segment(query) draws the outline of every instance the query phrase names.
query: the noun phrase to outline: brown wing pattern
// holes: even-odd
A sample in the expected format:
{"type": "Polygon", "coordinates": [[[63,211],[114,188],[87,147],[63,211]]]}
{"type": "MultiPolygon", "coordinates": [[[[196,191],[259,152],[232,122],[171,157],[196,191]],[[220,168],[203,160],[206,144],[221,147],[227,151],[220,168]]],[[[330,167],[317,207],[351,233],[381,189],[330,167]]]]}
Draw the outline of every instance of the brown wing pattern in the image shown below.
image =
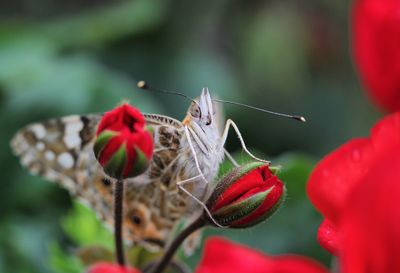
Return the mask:
{"type": "MultiPolygon", "coordinates": [[[[59,119],[54,119],[41,123],[31,124],[19,131],[13,139],[11,145],[16,155],[20,157],[22,164],[32,173],[42,176],[51,181],[56,182],[66,189],[74,196],[94,210],[106,225],[111,226],[113,222],[113,182],[105,175],[95,159],[92,150],[96,129],[102,115],[88,115],[84,116],[70,116],[59,119]]],[[[155,131],[155,153],[148,170],[140,179],[140,184],[134,179],[126,180],[124,220],[125,236],[129,241],[136,242],[153,249],[163,247],[171,236],[171,232],[187,210],[187,198],[177,189],[176,181],[186,179],[183,174],[183,166],[179,166],[177,159],[186,151],[181,147],[182,131],[180,122],[165,116],[145,114],[148,124],[153,126],[155,131]]]]}

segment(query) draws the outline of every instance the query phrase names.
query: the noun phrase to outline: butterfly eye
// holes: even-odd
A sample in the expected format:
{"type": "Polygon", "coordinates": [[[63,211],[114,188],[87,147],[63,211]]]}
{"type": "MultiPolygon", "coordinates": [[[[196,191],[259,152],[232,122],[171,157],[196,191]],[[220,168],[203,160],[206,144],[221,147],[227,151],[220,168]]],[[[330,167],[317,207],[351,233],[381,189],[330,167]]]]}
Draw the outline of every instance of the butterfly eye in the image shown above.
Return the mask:
{"type": "Polygon", "coordinates": [[[190,114],[193,116],[191,117],[197,118],[201,118],[201,112],[200,108],[196,105],[192,107],[190,111],[190,114]]]}

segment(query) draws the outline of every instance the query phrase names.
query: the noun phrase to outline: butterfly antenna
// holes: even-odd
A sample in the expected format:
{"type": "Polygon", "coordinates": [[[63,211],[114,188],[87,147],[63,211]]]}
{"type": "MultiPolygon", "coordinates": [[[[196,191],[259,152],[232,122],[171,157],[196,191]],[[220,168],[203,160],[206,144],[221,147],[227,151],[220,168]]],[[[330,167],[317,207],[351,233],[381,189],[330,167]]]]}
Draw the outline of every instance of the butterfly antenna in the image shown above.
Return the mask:
{"type": "Polygon", "coordinates": [[[196,104],[198,104],[194,99],[182,93],[176,91],[172,91],[156,88],[152,86],[150,86],[147,82],[143,81],[139,81],[137,84],[137,87],[144,90],[148,90],[166,94],[170,94],[180,96],[185,98],[195,103],[196,104]]]}
{"type": "Polygon", "coordinates": [[[270,114],[278,116],[292,119],[303,122],[306,122],[306,120],[303,116],[293,115],[286,114],[272,111],[257,107],[241,103],[230,101],[223,100],[217,99],[213,99],[213,101],[235,105],[236,105],[259,111],[270,114]]]}

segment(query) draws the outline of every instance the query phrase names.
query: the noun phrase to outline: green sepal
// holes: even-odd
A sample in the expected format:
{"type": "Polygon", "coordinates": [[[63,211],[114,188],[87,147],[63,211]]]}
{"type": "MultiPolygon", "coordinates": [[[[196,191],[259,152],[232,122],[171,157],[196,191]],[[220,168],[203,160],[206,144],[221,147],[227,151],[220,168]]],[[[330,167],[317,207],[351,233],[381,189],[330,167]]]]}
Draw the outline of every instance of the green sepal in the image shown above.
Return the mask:
{"type": "Polygon", "coordinates": [[[127,144],[122,144],[120,148],[116,151],[104,167],[104,169],[105,173],[112,177],[119,179],[124,178],[124,172],[125,166],[127,162],[126,145],[127,144]]]}
{"type": "Polygon", "coordinates": [[[220,180],[217,184],[216,187],[207,202],[207,207],[213,207],[213,205],[223,193],[224,192],[233,184],[245,175],[249,173],[251,171],[255,169],[265,165],[267,163],[256,161],[254,161],[238,167],[237,167],[233,169],[222,178],[220,180]]]}
{"type": "Polygon", "coordinates": [[[149,166],[149,161],[145,155],[141,150],[136,147],[135,146],[136,157],[134,161],[133,166],[130,172],[129,171],[129,176],[132,177],[137,176],[145,172],[149,166]]]}
{"type": "Polygon", "coordinates": [[[281,171],[282,167],[283,166],[270,166],[269,168],[271,172],[275,175],[279,172],[281,171]]]}
{"type": "Polygon", "coordinates": [[[234,181],[236,181],[240,179],[243,176],[257,168],[263,166],[267,164],[268,163],[256,161],[253,161],[239,167],[238,168],[238,172],[236,176],[234,181]]]}
{"type": "Polygon", "coordinates": [[[220,224],[224,226],[231,226],[231,224],[249,216],[253,212],[262,204],[274,187],[272,187],[267,190],[263,192],[258,193],[243,200],[223,207],[216,211],[212,213],[214,219],[220,224]]]}
{"type": "Polygon", "coordinates": [[[99,136],[97,137],[93,148],[96,158],[99,158],[101,152],[112,137],[117,136],[115,135],[119,134],[113,131],[106,130],[99,134],[99,136]]]}

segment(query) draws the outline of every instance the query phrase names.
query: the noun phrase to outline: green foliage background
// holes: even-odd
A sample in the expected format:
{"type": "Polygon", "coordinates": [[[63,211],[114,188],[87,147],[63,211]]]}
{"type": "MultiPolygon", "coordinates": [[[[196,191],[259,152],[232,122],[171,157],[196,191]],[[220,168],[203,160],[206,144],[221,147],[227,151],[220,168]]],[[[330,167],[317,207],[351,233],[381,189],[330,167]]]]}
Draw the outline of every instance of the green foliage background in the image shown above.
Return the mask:
{"type": "MultiPolygon", "coordinates": [[[[320,218],[305,196],[305,184],[311,169],[322,156],[351,137],[366,135],[370,127],[379,115],[364,96],[353,67],[349,47],[349,2],[320,0],[216,1],[147,0],[93,1],[18,0],[0,2],[0,162],[2,177],[0,184],[0,272],[13,273],[80,272],[83,267],[73,254],[78,245],[101,243],[109,246],[111,238],[107,232],[101,229],[91,213],[74,204],[66,191],[37,177],[29,176],[10,152],[9,141],[18,129],[30,122],[71,114],[107,111],[126,98],[143,111],[165,114],[181,119],[189,103],[184,99],[141,91],[135,88],[135,82],[143,78],[157,87],[181,91],[193,97],[206,85],[220,97],[274,110],[305,115],[309,122],[301,124],[237,107],[226,107],[226,115],[237,122],[249,147],[284,167],[279,175],[288,185],[288,198],[286,204],[271,220],[252,229],[240,231],[207,230],[205,235],[219,234],[271,254],[294,253],[307,255],[329,264],[329,256],[316,244],[315,237],[320,218]]],[[[228,143],[228,150],[241,153],[237,138],[232,135],[228,143]]],[[[188,261],[193,267],[199,259],[199,252],[188,261]]]]}

